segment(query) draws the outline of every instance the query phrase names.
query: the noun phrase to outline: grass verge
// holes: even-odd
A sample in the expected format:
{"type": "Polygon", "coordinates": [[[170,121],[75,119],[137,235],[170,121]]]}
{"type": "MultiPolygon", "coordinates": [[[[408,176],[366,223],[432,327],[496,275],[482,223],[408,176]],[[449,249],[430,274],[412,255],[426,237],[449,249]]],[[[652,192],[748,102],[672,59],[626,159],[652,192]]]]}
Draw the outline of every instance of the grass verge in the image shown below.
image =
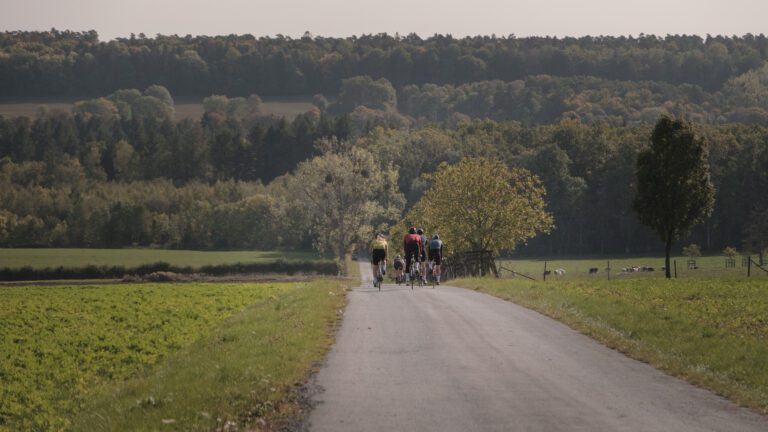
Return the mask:
{"type": "Polygon", "coordinates": [[[160,284],[42,287],[28,286],[2,288],[0,298],[0,431],[27,430],[204,430],[220,428],[227,424],[271,426],[296,413],[291,402],[295,383],[301,381],[314,362],[322,358],[332,339],[331,324],[337,320],[344,303],[347,280],[322,279],[300,283],[160,284]]]}
{"type": "Polygon", "coordinates": [[[334,275],[338,274],[339,268],[335,262],[329,261],[285,261],[280,259],[272,262],[242,263],[210,265],[195,268],[190,266],[180,267],[161,262],[129,268],[122,266],[93,266],[69,268],[62,267],[54,268],[35,269],[31,267],[13,268],[0,268],[0,281],[31,281],[56,280],[118,279],[127,276],[144,276],[159,272],[169,272],[184,275],[201,274],[211,276],[220,276],[238,274],[266,274],[271,273],[293,275],[298,273],[311,274],[334,275]]]}
{"type": "Polygon", "coordinates": [[[315,252],[291,251],[201,251],[136,248],[114,249],[64,248],[0,248],[0,267],[7,268],[30,267],[34,269],[55,268],[80,268],[89,266],[102,267],[120,266],[130,268],[162,262],[172,266],[198,268],[206,266],[231,265],[238,263],[271,263],[280,260],[287,262],[300,261],[324,261],[315,252]]]}
{"type": "Polygon", "coordinates": [[[680,279],[676,280],[640,279],[611,281],[599,280],[578,280],[538,282],[484,278],[452,280],[451,284],[484,292],[519,304],[554,318],[632,357],[649,363],[666,372],[713,391],[764,414],[768,413],[768,290],[768,279],[680,279]]]}
{"type": "Polygon", "coordinates": [[[74,429],[97,431],[162,431],[253,430],[274,430],[296,418],[301,412],[297,391],[316,363],[323,358],[333,341],[333,329],[340,318],[344,304],[346,283],[339,279],[322,279],[313,282],[296,284],[282,293],[249,307],[217,328],[213,333],[170,357],[160,365],[144,375],[121,384],[100,390],[95,397],[83,406],[81,415],[75,419],[74,429]]]}
{"type": "MultiPolygon", "coordinates": [[[[664,255],[650,256],[637,255],[637,256],[570,257],[548,259],[498,259],[495,264],[532,277],[538,280],[542,280],[545,260],[547,264],[547,270],[552,272],[556,269],[565,269],[565,275],[558,276],[553,273],[547,278],[566,279],[583,278],[588,277],[592,279],[607,279],[607,270],[609,265],[612,278],[662,278],[666,275],[662,269],[665,264],[664,255]],[[635,267],[652,267],[654,271],[633,273],[621,272],[623,268],[635,267]],[[596,269],[596,273],[591,274],[589,269],[596,269]]],[[[739,278],[747,275],[747,267],[742,265],[742,255],[734,258],[734,267],[726,268],[726,257],[719,255],[710,255],[695,258],[695,269],[687,266],[689,258],[684,256],[670,256],[671,272],[674,276],[674,266],[675,260],[677,265],[677,277],[682,278],[739,278]]],[[[753,276],[765,277],[765,273],[758,269],[752,267],[753,276]]],[[[754,260],[759,259],[753,255],[754,260]]]]}

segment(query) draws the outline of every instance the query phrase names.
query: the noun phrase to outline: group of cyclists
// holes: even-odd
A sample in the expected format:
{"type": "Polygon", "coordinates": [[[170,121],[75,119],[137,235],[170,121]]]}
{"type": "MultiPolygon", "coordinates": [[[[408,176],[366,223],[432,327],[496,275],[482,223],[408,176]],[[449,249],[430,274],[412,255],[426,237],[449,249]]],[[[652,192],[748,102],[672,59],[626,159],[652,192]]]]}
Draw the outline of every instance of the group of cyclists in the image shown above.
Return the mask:
{"type": "MultiPolygon", "coordinates": [[[[437,285],[440,284],[441,266],[443,255],[443,243],[438,234],[434,233],[430,239],[421,228],[411,227],[403,240],[403,249],[405,258],[398,254],[394,259],[393,267],[395,280],[409,282],[412,264],[417,266],[419,276],[426,282],[427,268],[427,263],[431,262],[431,272],[437,285]]],[[[380,283],[386,271],[388,252],[388,244],[382,233],[376,232],[370,246],[372,270],[374,280],[374,284],[380,283]]]]}

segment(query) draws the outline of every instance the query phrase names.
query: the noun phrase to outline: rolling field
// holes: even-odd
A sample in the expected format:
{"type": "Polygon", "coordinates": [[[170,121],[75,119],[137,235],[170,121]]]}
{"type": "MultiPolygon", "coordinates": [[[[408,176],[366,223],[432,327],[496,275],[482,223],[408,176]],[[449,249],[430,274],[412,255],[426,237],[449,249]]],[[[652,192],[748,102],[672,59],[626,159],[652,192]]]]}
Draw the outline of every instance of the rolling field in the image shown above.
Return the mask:
{"type": "MultiPolygon", "coordinates": [[[[650,277],[664,277],[664,256],[639,256],[616,259],[599,258],[587,259],[555,259],[546,261],[548,270],[553,272],[548,278],[569,279],[585,277],[607,279],[607,269],[610,261],[611,277],[625,278],[650,277]],[[651,272],[622,272],[623,268],[634,267],[651,267],[655,270],[651,272]],[[555,269],[565,269],[565,275],[559,276],[554,274],[555,269]],[[597,268],[598,272],[594,274],[589,273],[590,268],[597,268]]],[[[677,277],[737,277],[746,276],[747,268],[742,266],[742,256],[735,257],[735,268],[725,268],[725,257],[721,255],[696,257],[696,269],[687,269],[688,256],[670,256],[670,267],[674,269],[673,259],[677,261],[677,277]]],[[[541,281],[544,271],[544,260],[522,259],[497,259],[497,265],[532,277],[541,281]]],[[[757,276],[767,275],[757,268],[752,267],[752,275],[757,276]]],[[[754,261],[759,262],[757,256],[753,256],[754,261]]],[[[505,276],[510,274],[502,270],[505,276]]]]}
{"type": "Polygon", "coordinates": [[[615,279],[596,278],[552,279],[534,282],[522,279],[457,279],[449,283],[488,293],[538,311],[554,318],[630,356],[649,363],[662,370],[723,395],[763,413],[768,413],[768,303],[768,277],[740,278],[690,278],[667,280],[654,277],[615,279]]]}
{"type": "MultiPolygon", "coordinates": [[[[7,117],[16,117],[21,116],[36,117],[41,106],[45,105],[51,110],[61,110],[70,112],[74,102],[85,98],[31,98],[27,99],[0,99],[0,116],[7,117]]],[[[283,98],[268,98],[263,101],[263,109],[265,113],[285,117],[290,120],[309,110],[313,107],[311,97],[287,97],[283,98]]],[[[202,101],[190,101],[181,99],[174,104],[175,112],[174,119],[178,121],[188,118],[199,119],[203,113],[202,101]]]]}
{"type": "Polygon", "coordinates": [[[210,430],[227,422],[240,426],[259,421],[276,421],[290,413],[294,384],[305,378],[313,363],[322,358],[332,338],[330,328],[343,305],[345,281],[322,279],[307,283],[233,284],[129,284],[104,286],[8,287],[0,289],[0,400],[0,431],[31,430],[210,430]]]}
{"type": "Polygon", "coordinates": [[[215,265],[241,263],[253,263],[272,262],[281,259],[288,261],[302,261],[319,260],[318,254],[311,252],[276,251],[202,251],[147,249],[65,249],[48,248],[14,249],[0,248],[0,268],[19,268],[25,266],[29,266],[36,269],[61,267],[83,267],[88,265],[136,267],[142,265],[163,262],[179,266],[201,267],[207,265],[215,265]]]}

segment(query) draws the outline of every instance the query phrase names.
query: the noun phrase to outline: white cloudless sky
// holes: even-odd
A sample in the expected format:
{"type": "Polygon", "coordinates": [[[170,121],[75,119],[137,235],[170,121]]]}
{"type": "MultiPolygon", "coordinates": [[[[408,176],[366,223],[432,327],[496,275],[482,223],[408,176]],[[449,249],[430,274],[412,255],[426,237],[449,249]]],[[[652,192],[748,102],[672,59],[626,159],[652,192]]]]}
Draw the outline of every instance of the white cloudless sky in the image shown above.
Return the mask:
{"type": "Polygon", "coordinates": [[[54,0],[0,0],[0,27],[2,31],[64,29],[80,31],[95,29],[102,40],[128,36],[132,33],[194,35],[251,34],[258,36],[284,35],[299,38],[306,30],[317,36],[340,37],[373,33],[406,34],[413,32],[425,37],[438,33],[460,37],[468,35],[567,36],[600,35],[676,34],[721,35],[768,34],[768,0],[405,0],[372,1],[368,0],[54,0]]]}

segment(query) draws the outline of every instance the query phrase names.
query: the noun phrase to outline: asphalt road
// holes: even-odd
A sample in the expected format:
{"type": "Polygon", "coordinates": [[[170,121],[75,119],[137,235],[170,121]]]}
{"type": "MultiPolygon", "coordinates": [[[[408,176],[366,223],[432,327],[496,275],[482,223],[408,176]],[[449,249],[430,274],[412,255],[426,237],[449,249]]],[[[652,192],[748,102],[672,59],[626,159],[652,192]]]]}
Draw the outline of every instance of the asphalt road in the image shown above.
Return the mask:
{"type": "Polygon", "coordinates": [[[662,373],[644,363],[632,360],[549,318],[497,298],[467,290],[445,286],[411,290],[403,286],[385,285],[380,293],[370,285],[369,265],[361,266],[365,284],[349,293],[349,302],[336,344],[313,382],[318,391],[313,398],[315,406],[308,419],[309,431],[655,431],[768,431],[768,418],[741,408],[723,398],[662,373]]]}

